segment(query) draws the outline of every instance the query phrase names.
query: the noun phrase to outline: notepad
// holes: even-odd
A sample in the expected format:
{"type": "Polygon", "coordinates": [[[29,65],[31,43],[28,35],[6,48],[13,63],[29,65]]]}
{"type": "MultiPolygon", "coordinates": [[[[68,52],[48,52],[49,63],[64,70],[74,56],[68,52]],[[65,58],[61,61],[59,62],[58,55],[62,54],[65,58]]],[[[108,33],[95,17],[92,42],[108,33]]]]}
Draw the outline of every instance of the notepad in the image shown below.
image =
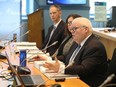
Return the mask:
{"type": "Polygon", "coordinates": [[[77,75],[73,75],[60,73],[44,73],[44,75],[50,79],[57,79],[61,78],[70,79],[75,78],[79,78],[79,76],[77,75]]]}

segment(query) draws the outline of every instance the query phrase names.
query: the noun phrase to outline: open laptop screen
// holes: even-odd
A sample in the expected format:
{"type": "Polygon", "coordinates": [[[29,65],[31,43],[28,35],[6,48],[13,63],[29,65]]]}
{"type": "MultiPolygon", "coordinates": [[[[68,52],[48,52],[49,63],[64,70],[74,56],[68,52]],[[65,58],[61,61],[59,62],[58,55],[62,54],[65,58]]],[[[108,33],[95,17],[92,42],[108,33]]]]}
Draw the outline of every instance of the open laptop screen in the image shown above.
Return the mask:
{"type": "Polygon", "coordinates": [[[20,76],[18,72],[16,70],[11,63],[7,54],[6,52],[6,54],[7,60],[13,74],[14,74],[14,78],[16,82],[16,85],[19,87],[19,86],[24,87],[34,87],[39,85],[43,85],[45,82],[41,76],[42,75],[22,75],[20,76]],[[32,77],[28,80],[32,79],[32,83],[33,82],[32,84],[29,80],[29,83],[26,84],[25,82],[26,82],[24,79],[24,77],[28,77],[26,78],[32,77]]]}
{"type": "Polygon", "coordinates": [[[25,87],[25,86],[20,76],[17,72],[16,70],[11,63],[9,59],[9,57],[7,53],[8,52],[5,52],[7,61],[8,61],[9,67],[11,68],[11,72],[15,75],[16,75],[19,80],[21,84],[21,87],[25,87]]]}

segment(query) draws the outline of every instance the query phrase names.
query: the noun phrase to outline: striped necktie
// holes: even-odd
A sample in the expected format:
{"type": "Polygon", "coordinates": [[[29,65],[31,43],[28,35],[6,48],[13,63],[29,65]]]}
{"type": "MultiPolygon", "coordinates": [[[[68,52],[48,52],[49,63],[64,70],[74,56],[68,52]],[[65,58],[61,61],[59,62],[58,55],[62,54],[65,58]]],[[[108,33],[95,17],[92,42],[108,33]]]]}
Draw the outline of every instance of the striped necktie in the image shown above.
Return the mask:
{"type": "Polygon", "coordinates": [[[80,49],[81,45],[78,45],[78,46],[74,51],[71,57],[70,58],[69,63],[70,65],[73,61],[74,63],[74,60],[78,53],[80,49]]]}

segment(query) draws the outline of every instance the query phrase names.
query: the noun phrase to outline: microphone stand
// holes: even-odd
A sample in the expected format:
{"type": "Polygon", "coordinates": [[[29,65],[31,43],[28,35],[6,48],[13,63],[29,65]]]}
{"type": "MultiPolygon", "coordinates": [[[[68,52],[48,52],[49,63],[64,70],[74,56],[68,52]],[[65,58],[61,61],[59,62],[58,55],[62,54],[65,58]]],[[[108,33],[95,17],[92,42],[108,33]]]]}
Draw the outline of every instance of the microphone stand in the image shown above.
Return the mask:
{"type": "Polygon", "coordinates": [[[42,52],[46,53],[46,50],[54,45],[58,43],[58,41],[56,41],[54,42],[48,46],[43,49],[42,48],[42,52]]]}
{"type": "Polygon", "coordinates": [[[115,74],[110,74],[112,75],[109,75],[106,79],[99,87],[108,87],[106,85],[110,83],[115,77],[115,74]]]}

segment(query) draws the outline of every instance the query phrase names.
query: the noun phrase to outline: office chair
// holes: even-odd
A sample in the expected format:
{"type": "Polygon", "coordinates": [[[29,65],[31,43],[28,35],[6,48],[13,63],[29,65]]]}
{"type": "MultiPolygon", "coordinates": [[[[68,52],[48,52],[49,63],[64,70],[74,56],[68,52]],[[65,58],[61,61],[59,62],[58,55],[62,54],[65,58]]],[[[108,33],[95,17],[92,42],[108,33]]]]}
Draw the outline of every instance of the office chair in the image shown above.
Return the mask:
{"type": "Polygon", "coordinates": [[[112,74],[115,74],[116,76],[116,47],[113,52],[112,58],[110,62],[109,61],[108,71],[107,69],[107,74],[108,76],[112,74]]]}
{"type": "Polygon", "coordinates": [[[110,62],[109,63],[107,73],[107,77],[106,80],[98,87],[116,87],[116,67],[115,69],[116,65],[116,47],[113,52],[112,58],[110,62]]]}

